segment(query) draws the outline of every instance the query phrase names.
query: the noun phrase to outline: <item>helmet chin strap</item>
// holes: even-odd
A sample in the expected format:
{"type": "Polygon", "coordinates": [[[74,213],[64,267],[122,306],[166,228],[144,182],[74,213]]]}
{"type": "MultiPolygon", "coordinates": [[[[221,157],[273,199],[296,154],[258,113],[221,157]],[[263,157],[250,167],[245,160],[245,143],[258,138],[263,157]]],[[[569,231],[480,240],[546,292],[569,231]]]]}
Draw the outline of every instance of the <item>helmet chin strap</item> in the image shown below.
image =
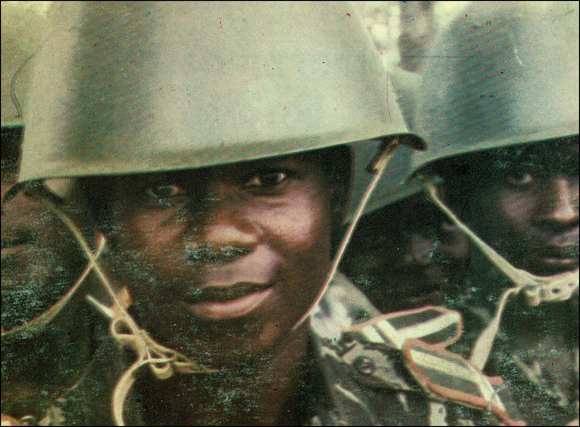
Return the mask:
{"type": "Polygon", "coordinates": [[[503,310],[509,297],[523,291],[528,305],[536,306],[544,302],[564,301],[570,298],[572,294],[579,289],[579,269],[551,276],[536,276],[524,270],[516,268],[480,238],[449,209],[439,197],[436,188],[431,181],[426,181],[424,177],[418,177],[425,180],[424,185],[431,200],[472,240],[491,262],[495,265],[509,278],[517,285],[505,290],[501,297],[494,317],[478,338],[474,346],[470,360],[478,369],[483,369],[488,358],[495,338],[498,332],[503,310]]]}
{"type": "MultiPolygon", "coordinates": [[[[89,294],[86,299],[103,314],[111,320],[110,327],[110,333],[120,345],[130,345],[137,354],[137,361],[124,373],[114,389],[112,402],[114,422],[118,425],[124,425],[123,416],[123,407],[127,396],[136,378],[136,371],[147,364],[158,379],[169,379],[175,371],[188,374],[217,372],[217,369],[209,368],[195,362],[175,350],[161,345],[151,338],[147,331],[140,328],[127,310],[127,302],[131,300],[127,289],[123,288],[120,292],[115,292],[114,288],[102,268],[98,260],[106,245],[106,238],[99,233],[97,250],[94,254],[81,232],[71,219],[59,206],[63,201],[49,191],[43,182],[33,181],[18,187],[18,191],[24,190],[27,195],[43,201],[49,209],[57,215],[71,231],[89,262],[88,266],[72,288],[58,303],[45,313],[27,324],[2,334],[2,340],[9,337],[33,329],[37,329],[53,320],[69,301],[88,275],[93,270],[113,302],[111,308],[98,301],[89,294]]],[[[9,197],[15,197],[16,192],[9,197]]]]}
{"type": "Polygon", "coordinates": [[[378,154],[373,159],[367,168],[368,172],[374,175],[365,192],[363,195],[351,222],[344,236],[338,249],[324,284],[316,298],[308,310],[292,328],[293,331],[299,327],[310,315],[324,295],[335,275],[343,255],[367,203],[383,173],[387,165],[394,155],[397,148],[401,145],[398,136],[391,140],[383,142],[378,154]]]}

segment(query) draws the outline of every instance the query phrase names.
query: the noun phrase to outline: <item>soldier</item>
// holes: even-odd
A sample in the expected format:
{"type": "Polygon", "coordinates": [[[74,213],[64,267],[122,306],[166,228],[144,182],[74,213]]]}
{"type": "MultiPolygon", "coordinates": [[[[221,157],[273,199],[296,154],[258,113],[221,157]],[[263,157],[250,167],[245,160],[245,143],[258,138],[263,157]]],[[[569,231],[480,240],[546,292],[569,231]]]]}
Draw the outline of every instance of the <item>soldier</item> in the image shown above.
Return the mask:
{"type": "Polygon", "coordinates": [[[404,179],[408,173],[411,150],[402,148],[392,161],[389,175],[379,182],[380,188],[375,191],[356,229],[340,266],[341,271],[354,281],[380,312],[387,313],[418,308],[428,305],[442,305],[457,292],[465,276],[470,254],[467,236],[430,202],[417,185],[404,185],[404,179]]]}
{"type": "MultiPolygon", "coordinates": [[[[93,252],[64,212],[62,217],[76,235],[109,297],[88,295],[90,302],[111,320],[110,339],[103,342],[90,369],[76,387],[56,400],[51,408],[60,415],[47,423],[88,424],[309,424],[414,423],[423,416],[424,402],[402,401],[389,389],[369,389],[345,369],[334,345],[340,338],[341,328],[354,323],[335,296],[338,288],[361,302],[359,312],[373,307],[345,280],[325,293],[348,239],[332,248],[333,235],[339,234],[351,185],[351,171],[372,190],[397,143],[423,148],[421,139],[408,134],[393,98],[385,91],[386,79],[366,33],[350,5],[318,3],[82,3],[64,5],[65,26],[55,31],[39,54],[20,179],[23,192],[39,197],[59,213],[58,201],[41,182],[60,177],[77,177],[97,220],[101,242],[108,242],[102,258],[93,252]],[[365,172],[381,141],[383,147],[370,166],[374,176],[365,172]],[[373,152],[370,159],[356,154],[373,152]]],[[[355,199],[350,210],[356,224],[355,199]]]]}
{"type": "MultiPolygon", "coordinates": [[[[18,178],[24,121],[22,112],[26,112],[26,95],[30,86],[31,66],[35,52],[41,45],[41,33],[46,20],[42,14],[28,9],[20,4],[2,3],[2,243],[2,367],[1,371],[2,423],[35,423],[42,419],[35,416],[46,409],[50,402],[75,383],[85,370],[92,357],[94,341],[93,328],[97,319],[78,297],[69,292],[85,268],[87,263],[73,236],[59,218],[42,203],[21,193],[5,199],[6,195],[15,188],[18,178]],[[64,298],[70,300],[65,310],[61,309],[58,301],[64,298]],[[9,414],[12,418],[5,418],[3,414],[9,414]]],[[[54,180],[51,187],[62,196],[67,195],[67,180],[54,180]]],[[[67,202],[65,209],[73,207],[67,202]]]]}
{"type": "Polygon", "coordinates": [[[578,7],[574,2],[540,3],[509,2],[491,3],[473,4],[444,31],[427,63],[416,117],[431,149],[428,154],[414,156],[413,167],[425,180],[437,175],[445,180],[446,208],[434,186],[428,186],[431,198],[473,241],[473,253],[462,295],[447,306],[461,311],[466,329],[461,339],[449,348],[465,357],[487,374],[502,377],[506,385],[515,391],[516,405],[508,413],[533,425],[578,423],[578,7]]]}
{"type": "MultiPolygon", "coordinates": [[[[340,269],[363,290],[376,310],[355,310],[363,304],[339,293],[336,287],[330,289],[342,302],[342,308],[348,310],[356,321],[344,326],[343,338],[334,346],[342,363],[355,372],[358,381],[372,388],[388,389],[417,413],[414,423],[422,425],[462,425],[466,423],[520,425],[521,421],[505,411],[513,403],[510,389],[502,390],[499,383],[475,368],[468,360],[446,349],[460,339],[463,321],[459,312],[445,308],[460,294],[469,261],[468,237],[427,199],[421,180],[407,182],[411,171],[412,150],[402,147],[391,162],[388,176],[379,182],[354,233],[340,269]]],[[[390,420],[394,424],[404,424],[408,421],[395,412],[390,420]]],[[[355,182],[354,194],[362,192],[355,182]]],[[[434,179],[440,186],[445,187],[440,179],[434,179]]]]}
{"type": "MultiPolygon", "coordinates": [[[[421,191],[421,186],[413,186],[403,183],[408,175],[411,150],[402,148],[391,162],[388,176],[381,180],[367,205],[364,216],[358,224],[340,266],[341,271],[357,284],[374,305],[383,313],[423,307],[429,304],[439,305],[445,303],[445,299],[456,293],[465,276],[469,255],[468,239],[446,216],[437,209],[421,191]]],[[[421,78],[417,66],[427,54],[405,58],[404,53],[425,53],[432,42],[427,35],[434,35],[433,26],[434,19],[432,2],[401,2],[396,7],[401,9],[401,34],[398,40],[401,51],[401,67],[387,63],[388,53],[385,49],[388,44],[385,27],[387,19],[384,11],[378,6],[364,8],[368,29],[388,71],[388,76],[398,96],[397,101],[409,128],[413,130],[413,113],[421,78]],[[385,31],[374,31],[373,22],[385,31]]]]}

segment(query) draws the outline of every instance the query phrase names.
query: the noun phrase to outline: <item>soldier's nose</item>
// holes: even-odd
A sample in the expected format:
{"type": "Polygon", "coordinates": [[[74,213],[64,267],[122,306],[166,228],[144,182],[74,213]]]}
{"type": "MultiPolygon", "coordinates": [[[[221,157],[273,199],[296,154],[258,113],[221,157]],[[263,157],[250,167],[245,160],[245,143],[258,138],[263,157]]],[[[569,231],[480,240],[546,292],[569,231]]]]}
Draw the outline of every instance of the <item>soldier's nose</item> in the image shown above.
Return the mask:
{"type": "Polygon", "coordinates": [[[192,261],[199,261],[217,263],[225,263],[248,254],[253,251],[258,242],[258,229],[245,217],[243,207],[235,200],[228,200],[221,197],[214,197],[212,202],[206,204],[207,211],[203,227],[199,230],[195,240],[187,244],[188,258],[192,261]]]}
{"type": "Polygon", "coordinates": [[[542,213],[540,217],[543,222],[562,225],[572,225],[578,223],[579,215],[578,203],[579,199],[579,193],[578,180],[573,181],[567,178],[557,178],[545,190],[544,196],[541,204],[542,213]]]}

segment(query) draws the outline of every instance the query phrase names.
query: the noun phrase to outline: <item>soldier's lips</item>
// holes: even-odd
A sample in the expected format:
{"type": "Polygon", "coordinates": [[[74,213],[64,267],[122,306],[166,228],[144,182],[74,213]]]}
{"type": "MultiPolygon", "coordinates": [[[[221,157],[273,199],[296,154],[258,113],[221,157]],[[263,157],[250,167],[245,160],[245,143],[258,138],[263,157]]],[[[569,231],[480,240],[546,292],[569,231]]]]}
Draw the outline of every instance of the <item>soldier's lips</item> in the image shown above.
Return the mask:
{"type": "Polygon", "coordinates": [[[244,316],[255,310],[265,301],[269,298],[273,291],[273,286],[270,282],[265,284],[246,282],[239,282],[234,284],[225,286],[210,286],[198,289],[185,296],[184,301],[189,305],[189,309],[194,313],[200,316],[214,319],[233,318],[244,316]]]}
{"type": "Polygon", "coordinates": [[[539,263],[547,265],[558,266],[572,266],[578,267],[578,257],[553,257],[547,256],[539,258],[539,263]]]}

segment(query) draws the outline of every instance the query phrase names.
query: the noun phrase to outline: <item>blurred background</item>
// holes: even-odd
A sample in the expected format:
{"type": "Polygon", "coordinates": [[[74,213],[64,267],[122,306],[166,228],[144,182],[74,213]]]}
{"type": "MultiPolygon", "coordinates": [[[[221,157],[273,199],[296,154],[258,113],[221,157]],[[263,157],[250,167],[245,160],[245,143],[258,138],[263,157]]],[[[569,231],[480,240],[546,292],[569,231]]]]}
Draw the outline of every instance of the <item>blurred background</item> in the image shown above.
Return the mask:
{"type": "Polygon", "coordinates": [[[414,122],[413,113],[415,106],[416,93],[420,84],[424,60],[439,32],[458,14],[472,2],[466,1],[359,1],[354,3],[369,32],[384,65],[388,72],[390,80],[398,96],[398,102],[409,127],[414,131],[414,122]]]}
{"type": "Polygon", "coordinates": [[[440,30],[450,22],[452,18],[471,2],[467,1],[355,1],[354,3],[374,42],[385,63],[385,66],[399,66],[403,69],[410,72],[421,72],[422,60],[440,30]]]}

